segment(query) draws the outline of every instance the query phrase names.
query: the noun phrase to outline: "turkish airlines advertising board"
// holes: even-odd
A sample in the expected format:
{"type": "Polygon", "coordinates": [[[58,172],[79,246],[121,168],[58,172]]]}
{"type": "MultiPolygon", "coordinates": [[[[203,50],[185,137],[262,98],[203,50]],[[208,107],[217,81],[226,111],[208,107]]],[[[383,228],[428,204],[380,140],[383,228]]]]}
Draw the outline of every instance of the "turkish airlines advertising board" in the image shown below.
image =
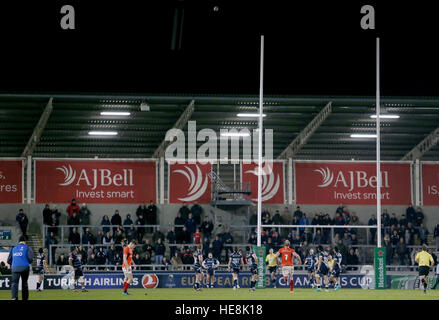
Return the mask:
{"type": "MultiPolygon", "coordinates": [[[[262,202],[266,204],[284,204],[285,199],[284,176],[284,162],[268,162],[263,164],[262,169],[264,173],[262,176],[262,190],[261,194],[262,202]]],[[[249,164],[241,163],[241,180],[243,183],[250,182],[251,193],[250,196],[252,201],[257,202],[258,178],[257,174],[258,172],[258,165],[254,163],[249,164]]]]}
{"type": "Polygon", "coordinates": [[[153,201],[157,201],[157,166],[156,161],[136,160],[131,161],[101,160],[35,160],[35,191],[36,203],[61,203],[70,202],[74,197],[77,202],[94,203],[137,203],[153,201]]]}
{"type": "Polygon", "coordinates": [[[439,206],[439,163],[433,164],[422,163],[422,191],[423,205],[439,206]]]}
{"type": "Polygon", "coordinates": [[[23,203],[23,160],[6,160],[0,159],[0,203],[23,203]]]}
{"type": "MultiPolygon", "coordinates": [[[[294,166],[295,174],[295,191],[297,204],[335,204],[370,205],[376,204],[376,191],[377,183],[375,163],[355,162],[295,162],[294,166]]],[[[412,202],[411,191],[411,168],[409,163],[381,163],[381,170],[382,181],[381,192],[382,205],[407,205],[412,202]]]]}
{"type": "Polygon", "coordinates": [[[212,170],[212,164],[208,163],[202,164],[198,162],[193,164],[189,163],[180,164],[178,163],[170,163],[168,172],[169,174],[168,179],[169,203],[183,203],[185,202],[190,203],[197,202],[200,204],[207,204],[211,202],[211,193],[212,191],[210,179],[208,175],[212,170]]]}

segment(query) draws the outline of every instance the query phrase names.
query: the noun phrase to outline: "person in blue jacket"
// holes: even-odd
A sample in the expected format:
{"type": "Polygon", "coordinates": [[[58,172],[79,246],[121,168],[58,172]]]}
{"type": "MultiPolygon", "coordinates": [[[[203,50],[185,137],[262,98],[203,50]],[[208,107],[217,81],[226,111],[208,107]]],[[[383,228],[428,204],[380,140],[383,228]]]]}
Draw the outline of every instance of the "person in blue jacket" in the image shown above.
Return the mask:
{"type": "Polygon", "coordinates": [[[9,254],[7,261],[11,268],[12,274],[11,278],[11,282],[12,300],[18,300],[18,288],[20,276],[22,280],[22,300],[28,300],[29,295],[28,286],[28,281],[30,269],[30,265],[33,259],[34,255],[31,248],[26,244],[26,239],[23,235],[19,237],[19,242],[17,246],[13,247],[9,254]]]}

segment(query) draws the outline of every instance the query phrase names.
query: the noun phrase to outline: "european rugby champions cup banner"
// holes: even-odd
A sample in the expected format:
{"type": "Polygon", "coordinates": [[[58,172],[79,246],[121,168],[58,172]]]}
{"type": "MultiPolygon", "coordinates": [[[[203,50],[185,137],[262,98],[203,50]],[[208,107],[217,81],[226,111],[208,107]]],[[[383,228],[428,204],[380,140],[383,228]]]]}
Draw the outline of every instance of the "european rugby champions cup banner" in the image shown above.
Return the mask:
{"type": "Polygon", "coordinates": [[[78,203],[82,202],[89,203],[137,203],[153,201],[157,202],[157,160],[78,160],[73,159],[59,160],[41,160],[35,160],[34,172],[35,194],[36,203],[60,203],[69,202],[74,197],[78,203]]]}
{"type": "Polygon", "coordinates": [[[198,162],[194,163],[186,163],[170,162],[168,168],[168,187],[169,203],[173,204],[186,202],[189,203],[197,202],[200,204],[207,204],[211,203],[211,195],[212,191],[211,182],[209,175],[212,170],[212,166],[211,162],[203,163],[198,162]]]}
{"type": "MultiPolygon", "coordinates": [[[[294,185],[296,203],[301,204],[337,204],[342,203],[356,205],[376,205],[376,189],[377,185],[376,170],[376,164],[372,162],[298,162],[294,162],[295,187],[294,185]]],[[[382,181],[381,192],[382,205],[406,205],[412,201],[411,184],[411,165],[408,163],[381,163],[381,170],[382,181]]]]}
{"type": "Polygon", "coordinates": [[[0,159],[0,203],[23,203],[23,172],[24,168],[23,164],[23,160],[15,159],[0,159]]]}
{"type": "Polygon", "coordinates": [[[422,163],[422,193],[423,205],[430,206],[439,206],[439,163],[422,163]]]}
{"type": "MultiPolygon", "coordinates": [[[[264,162],[262,166],[263,173],[262,176],[262,187],[261,193],[262,203],[267,204],[285,204],[284,163],[284,161],[273,161],[271,162],[264,162]]],[[[243,183],[250,182],[251,192],[250,196],[253,202],[257,203],[258,185],[258,164],[253,162],[249,164],[241,163],[241,182],[243,183]]]]}

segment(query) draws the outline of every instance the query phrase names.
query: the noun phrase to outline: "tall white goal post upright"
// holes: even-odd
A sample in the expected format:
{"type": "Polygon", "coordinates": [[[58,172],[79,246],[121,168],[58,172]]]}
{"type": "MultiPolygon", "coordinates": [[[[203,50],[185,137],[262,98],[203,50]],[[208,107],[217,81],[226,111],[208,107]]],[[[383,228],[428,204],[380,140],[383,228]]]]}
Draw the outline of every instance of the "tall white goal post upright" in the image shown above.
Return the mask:
{"type": "Polygon", "coordinates": [[[381,170],[380,163],[381,165],[380,152],[380,62],[379,58],[380,52],[380,46],[379,37],[376,40],[376,160],[377,182],[377,198],[376,196],[377,202],[377,247],[381,247],[381,179],[381,170]]]}
{"type": "Polygon", "coordinates": [[[260,247],[261,245],[261,228],[262,206],[262,199],[261,195],[262,191],[261,189],[262,185],[262,141],[263,133],[262,135],[263,125],[263,83],[264,61],[264,37],[265,36],[261,35],[260,45],[261,49],[260,56],[260,81],[259,104],[259,114],[258,137],[258,172],[257,179],[258,177],[257,200],[257,220],[258,218],[257,227],[257,246],[260,247]]]}

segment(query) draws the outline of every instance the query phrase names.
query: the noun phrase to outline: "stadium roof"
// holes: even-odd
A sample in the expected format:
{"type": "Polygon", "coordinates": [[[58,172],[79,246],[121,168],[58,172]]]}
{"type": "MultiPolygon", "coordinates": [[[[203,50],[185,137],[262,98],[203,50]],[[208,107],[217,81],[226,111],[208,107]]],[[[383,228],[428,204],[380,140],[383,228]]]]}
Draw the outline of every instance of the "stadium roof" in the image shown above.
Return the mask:
{"type": "MultiPolygon", "coordinates": [[[[113,158],[150,158],[163,140],[167,131],[171,129],[193,99],[195,108],[189,120],[196,120],[197,129],[210,128],[218,132],[222,129],[256,129],[258,118],[238,118],[236,114],[246,112],[258,112],[258,97],[239,95],[149,95],[65,94],[0,94],[0,157],[17,157],[22,154],[51,97],[53,108],[32,155],[36,157],[113,158]],[[90,130],[111,130],[119,132],[117,136],[97,137],[88,135],[90,130]],[[100,111],[129,111],[131,116],[102,116],[100,111]],[[142,102],[150,106],[149,111],[140,111],[142,102]]],[[[375,120],[370,117],[375,111],[375,97],[307,96],[264,96],[264,127],[274,131],[274,154],[276,158],[328,103],[332,102],[332,111],[293,158],[297,159],[370,160],[375,159],[375,139],[359,139],[349,137],[355,133],[375,133],[375,120]]],[[[430,134],[439,127],[439,98],[382,97],[382,113],[397,114],[401,118],[382,120],[382,160],[399,160],[430,134]]],[[[439,160],[439,146],[436,145],[423,155],[422,160],[439,160]]]]}

